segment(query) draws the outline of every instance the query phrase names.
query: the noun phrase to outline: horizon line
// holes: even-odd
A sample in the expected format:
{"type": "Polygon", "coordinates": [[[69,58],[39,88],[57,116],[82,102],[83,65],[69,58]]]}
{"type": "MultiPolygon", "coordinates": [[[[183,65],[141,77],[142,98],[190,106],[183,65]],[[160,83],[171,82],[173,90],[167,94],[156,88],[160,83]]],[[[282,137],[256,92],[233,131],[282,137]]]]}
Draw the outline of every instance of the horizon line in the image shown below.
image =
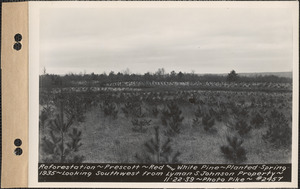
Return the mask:
{"type": "MultiPolygon", "coordinates": [[[[88,73],[84,73],[84,71],[82,72],[77,73],[75,72],[71,72],[62,74],[50,73],[45,73],[51,75],[57,75],[61,76],[73,74],[74,75],[90,75],[93,73],[96,75],[100,75],[106,73],[104,74],[109,75],[110,72],[114,72],[115,76],[116,75],[119,73],[127,75],[123,72],[125,71],[119,72],[110,71],[108,72],[96,73],[92,72],[88,73]]],[[[266,72],[268,71],[260,72],[238,72],[236,71],[237,74],[256,74],[273,73],[293,73],[293,71],[273,71],[266,72]]],[[[198,73],[188,72],[184,72],[178,71],[180,72],[174,72],[177,74],[181,72],[181,73],[186,74],[203,75],[220,75],[229,74],[233,69],[231,71],[224,73],[225,72],[219,73],[215,73],[211,72],[207,73],[198,73]]],[[[140,75],[146,75],[144,74],[149,73],[154,76],[155,72],[146,72],[144,73],[132,73],[126,74],[129,75],[133,75],[131,74],[140,75]]],[[[167,72],[163,74],[161,75],[170,75],[171,72],[167,72]]],[[[45,75],[42,73],[38,74],[41,75],[45,75]]]]}

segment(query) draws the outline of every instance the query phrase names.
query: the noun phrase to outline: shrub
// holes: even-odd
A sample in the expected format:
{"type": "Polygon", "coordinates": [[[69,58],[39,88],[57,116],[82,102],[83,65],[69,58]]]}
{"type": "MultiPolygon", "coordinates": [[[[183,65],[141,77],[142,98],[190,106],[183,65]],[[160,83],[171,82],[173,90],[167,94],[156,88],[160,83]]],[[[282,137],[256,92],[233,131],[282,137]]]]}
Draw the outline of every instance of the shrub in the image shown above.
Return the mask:
{"type": "Polygon", "coordinates": [[[238,164],[243,162],[247,160],[246,155],[246,150],[242,147],[243,141],[243,140],[238,138],[235,136],[232,137],[228,136],[227,137],[227,143],[229,144],[221,146],[221,151],[226,160],[227,160],[235,164],[238,164]]]}

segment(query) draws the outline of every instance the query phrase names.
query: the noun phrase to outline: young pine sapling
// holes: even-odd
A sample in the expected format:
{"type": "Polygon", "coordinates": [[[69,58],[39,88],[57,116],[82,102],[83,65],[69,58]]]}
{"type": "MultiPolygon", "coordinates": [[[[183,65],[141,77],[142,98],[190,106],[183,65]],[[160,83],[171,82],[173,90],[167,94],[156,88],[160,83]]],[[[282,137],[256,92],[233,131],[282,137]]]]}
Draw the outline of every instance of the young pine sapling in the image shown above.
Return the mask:
{"type": "Polygon", "coordinates": [[[243,144],[243,140],[235,136],[229,137],[231,136],[227,136],[227,145],[224,145],[220,147],[221,152],[227,161],[230,161],[231,163],[238,164],[243,162],[247,160],[246,154],[246,150],[245,149],[242,145],[243,144]]]}
{"type": "Polygon", "coordinates": [[[154,131],[155,129],[154,138],[152,138],[148,141],[144,143],[144,147],[145,149],[142,154],[142,156],[136,154],[136,159],[141,163],[152,163],[163,164],[161,163],[170,164],[175,164],[180,163],[178,159],[181,153],[177,151],[178,152],[173,152],[173,150],[171,146],[171,139],[167,137],[167,140],[163,140],[160,135],[159,128],[160,127],[156,127],[155,126],[154,131]]]}

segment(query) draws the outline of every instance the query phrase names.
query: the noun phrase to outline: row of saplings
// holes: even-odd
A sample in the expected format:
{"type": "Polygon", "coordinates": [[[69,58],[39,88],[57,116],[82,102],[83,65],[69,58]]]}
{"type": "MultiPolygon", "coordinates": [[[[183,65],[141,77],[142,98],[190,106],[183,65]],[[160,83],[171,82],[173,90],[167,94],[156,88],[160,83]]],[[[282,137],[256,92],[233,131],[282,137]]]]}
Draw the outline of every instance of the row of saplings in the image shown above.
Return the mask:
{"type": "MultiPolygon", "coordinates": [[[[244,139],[254,127],[255,130],[265,125],[267,126],[267,130],[262,136],[264,141],[271,144],[274,147],[291,147],[291,129],[289,125],[289,122],[284,114],[275,109],[269,112],[264,109],[260,111],[264,113],[257,112],[253,112],[250,114],[246,108],[239,108],[233,103],[231,103],[227,106],[222,104],[215,108],[209,108],[206,104],[199,105],[194,113],[193,126],[196,127],[201,127],[208,133],[214,133],[218,130],[214,127],[216,121],[223,121],[228,128],[236,134],[231,136],[226,136],[227,144],[220,147],[220,151],[228,162],[235,163],[242,163],[247,160],[246,155],[247,151],[243,146],[244,139]]],[[[161,112],[161,117],[160,117],[163,128],[157,127],[154,128],[154,137],[144,143],[144,151],[140,154],[136,154],[136,159],[142,163],[180,163],[179,158],[180,152],[174,152],[171,145],[173,138],[181,132],[183,119],[182,112],[177,104],[174,101],[167,104],[163,110],[159,110],[155,105],[151,110],[152,116],[157,117],[161,112]]],[[[147,128],[151,123],[151,119],[145,118],[145,113],[143,113],[141,105],[137,102],[127,102],[121,109],[127,118],[131,118],[132,126],[133,124],[132,130],[136,132],[146,132],[147,128]]],[[[101,107],[105,116],[111,116],[116,119],[118,113],[117,106],[109,101],[105,101],[101,107]]]]}
{"type": "MultiPolygon", "coordinates": [[[[199,105],[194,114],[193,127],[202,127],[207,133],[213,133],[217,130],[214,128],[215,120],[227,122],[226,126],[235,131],[236,136],[227,136],[227,145],[221,146],[221,152],[227,160],[233,163],[241,163],[246,161],[246,149],[242,146],[243,142],[243,137],[248,134],[253,127],[258,128],[265,124],[267,127],[266,133],[263,134],[263,139],[276,147],[289,147],[291,144],[291,129],[285,115],[276,110],[271,111],[268,115],[264,116],[258,112],[253,115],[249,125],[246,116],[249,116],[247,110],[237,108],[233,103],[230,108],[221,105],[214,109],[203,105],[199,105]],[[228,114],[232,114],[233,120],[227,120],[228,114]]],[[[40,127],[47,132],[41,139],[41,149],[43,153],[43,157],[42,162],[62,163],[66,162],[75,163],[84,162],[84,157],[79,152],[81,146],[82,132],[74,126],[76,122],[83,122],[85,113],[81,103],[71,98],[57,99],[55,106],[56,109],[50,106],[42,108],[40,119],[40,127]]],[[[137,162],[146,163],[180,163],[179,159],[180,153],[173,150],[171,145],[173,138],[181,132],[183,117],[179,106],[174,102],[169,102],[163,110],[159,110],[156,106],[151,109],[152,116],[157,117],[161,112],[161,123],[164,128],[155,127],[155,133],[153,138],[145,142],[144,147],[144,151],[136,155],[137,162]]],[[[151,123],[151,119],[147,119],[139,103],[127,102],[121,109],[127,118],[131,118],[132,128],[134,132],[145,132],[151,123]]],[[[108,101],[104,101],[100,106],[105,116],[116,118],[118,113],[117,105],[108,101]]]]}

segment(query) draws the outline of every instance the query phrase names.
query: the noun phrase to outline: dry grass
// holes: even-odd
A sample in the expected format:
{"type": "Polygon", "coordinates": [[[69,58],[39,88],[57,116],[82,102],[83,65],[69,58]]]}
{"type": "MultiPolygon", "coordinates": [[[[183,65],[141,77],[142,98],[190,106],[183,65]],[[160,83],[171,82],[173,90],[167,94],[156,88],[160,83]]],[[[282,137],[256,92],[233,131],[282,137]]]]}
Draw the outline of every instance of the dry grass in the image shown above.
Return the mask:
{"type": "MultiPolygon", "coordinates": [[[[145,133],[132,132],[131,118],[126,118],[123,113],[119,110],[118,116],[115,120],[109,117],[105,117],[99,108],[94,108],[86,113],[86,121],[79,126],[82,130],[83,135],[82,140],[83,145],[81,148],[80,153],[85,156],[84,163],[136,163],[135,154],[141,152],[144,142],[153,137],[153,126],[161,126],[160,116],[153,118],[153,116],[148,115],[152,120],[151,125],[145,133]]],[[[181,133],[172,139],[172,145],[174,149],[181,152],[180,161],[187,164],[217,164],[228,163],[222,155],[219,147],[226,144],[226,136],[234,133],[221,122],[216,122],[215,126],[216,133],[208,133],[201,127],[196,128],[192,126],[193,112],[197,107],[185,106],[180,106],[184,117],[181,133]]],[[[291,163],[291,151],[286,149],[274,149],[264,142],[261,137],[264,132],[264,128],[259,129],[252,129],[248,136],[244,138],[243,146],[247,152],[247,164],[268,163],[291,163]]]]}

